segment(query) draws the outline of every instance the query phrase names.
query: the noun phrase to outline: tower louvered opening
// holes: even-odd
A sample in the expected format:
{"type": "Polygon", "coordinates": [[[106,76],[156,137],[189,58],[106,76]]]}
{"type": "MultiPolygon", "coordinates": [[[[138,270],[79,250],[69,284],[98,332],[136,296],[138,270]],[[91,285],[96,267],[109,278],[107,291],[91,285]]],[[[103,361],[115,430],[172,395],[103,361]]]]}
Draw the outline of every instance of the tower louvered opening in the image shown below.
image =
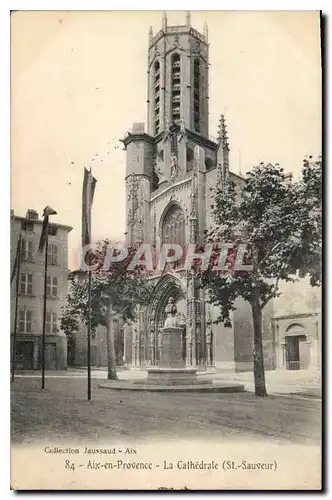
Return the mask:
{"type": "Polygon", "coordinates": [[[196,132],[200,132],[200,75],[200,61],[197,59],[195,59],[194,64],[194,129],[196,132]]]}
{"type": "Polygon", "coordinates": [[[155,63],[154,70],[154,93],[155,97],[154,102],[154,106],[155,126],[155,134],[159,134],[160,124],[160,64],[158,61],[155,63]]]}
{"type": "Polygon", "coordinates": [[[181,67],[180,58],[179,54],[174,54],[172,58],[172,68],[171,72],[172,76],[172,119],[176,124],[180,123],[181,112],[180,108],[181,90],[181,67]]]}

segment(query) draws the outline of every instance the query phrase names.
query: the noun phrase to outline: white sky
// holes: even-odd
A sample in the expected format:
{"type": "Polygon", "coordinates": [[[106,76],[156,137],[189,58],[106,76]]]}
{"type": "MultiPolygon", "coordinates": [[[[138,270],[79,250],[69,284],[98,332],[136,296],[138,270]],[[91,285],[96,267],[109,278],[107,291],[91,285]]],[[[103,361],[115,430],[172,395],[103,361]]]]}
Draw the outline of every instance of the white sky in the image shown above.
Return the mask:
{"type": "MultiPolygon", "coordinates": [[[[81,197],[83,166],[91,166],[98,180],[93,209],[93,238],[122,237],[125,230],[125,154],[118,140],[133,123],[146,120],[147,77],[146,73],[148,33],[151,24],[155,34],[161,27],[162,12],[74,12],[17,12],[12,15],[12,138],[12,173],[11,206],[17,214],[24,215],[28,208],[35,208],[40,214],[47,203],[58,211],[53,220],[75,227],[70,234],[70,267],[75,267],[74,256],[80,245],[81,217],[81,197]]],[[[319,12],[284,11],[278,12],[202,12],[194,11],[191,15],[192,26],[202,32],[204,20],[208,22],[210,49],[210,135],[216,135],[219,113],[226,112],[231,150],[231,170],[238,174],[240,158],[242,174],[259,161],[280,162],[287,170],[299,174],[304,155],[321,153],[321,82],[319,12]]],[[[169,24],[185,24],[185,12],[167,12],[169,24]]]]}

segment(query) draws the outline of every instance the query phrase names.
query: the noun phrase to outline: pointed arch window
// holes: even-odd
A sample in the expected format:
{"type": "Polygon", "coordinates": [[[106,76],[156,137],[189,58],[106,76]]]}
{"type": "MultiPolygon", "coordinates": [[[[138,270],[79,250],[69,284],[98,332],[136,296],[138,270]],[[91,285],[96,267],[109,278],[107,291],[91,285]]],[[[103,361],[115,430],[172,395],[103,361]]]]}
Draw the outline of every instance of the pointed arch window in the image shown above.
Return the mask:
{"type": "Polygon", "coordinates": [[[180,105],[181,101],[181,62],[179,53],[172,56],[171,62],[172,88],[172,119],[176,124],[180,123],[181,113],[180,105]]]}
{"type": "MultiPolygon", "coordinates": [[[[171,244],[171,243],[180,245],[183,250],[183,255],[185,248],[185,218],[183,210],[177,205],[172,205],[169,209],[165,216],[162,227],[162,244],[166,243],[171,244]]],[[[175,267],[180,267],[184,260],[183,261],[183,256],[179,261],[175,263],[175,267]]]]}
{"type": "Polygon", "coordinates": [[[200,68],[200,62],[198,58],[196,58],[194,62],[194,128],[196,132],[200,132],[200,97],[201,99],[200,82],[201,75],[200,68]]]}
{"type": "Polygon", "coordinates": [[[156,136],[159,132],[160,124],[160,64],[157,60],[154,66],[154,97],[155,95],[154,102],[154,106],[155,126],[155,134],[156,136]]]}

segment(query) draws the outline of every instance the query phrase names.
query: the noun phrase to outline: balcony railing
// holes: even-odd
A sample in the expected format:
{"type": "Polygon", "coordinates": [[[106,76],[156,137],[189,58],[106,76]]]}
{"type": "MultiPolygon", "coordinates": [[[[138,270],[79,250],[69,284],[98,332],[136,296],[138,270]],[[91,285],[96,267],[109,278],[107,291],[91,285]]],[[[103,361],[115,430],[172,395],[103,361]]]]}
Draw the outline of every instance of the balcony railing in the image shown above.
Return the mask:
{"type": "Polygon", "coordinates": [[[163,33],[163,32],[161,29],[152,39],[150,45],[151,46],[155,44],[161,37],[162,39],[163,33]]]}
{"type": "MultiPolygon", "coordinates": [[[[183,26],[168,26],[166,29],[166,33],[184,33],[188,32],[189,28],[185,25],[183,26]]],[[[150,47],[154,45],[159,39],[161,39],[164,33],[161,29],[152,39],[150,43],[150,47]]],[[[190,28],[190,33],[197,38],[202,41],[205,42],[205,37],[193,28],[190,28]]]]}
{"type": "Polygon", "coordinates": [[[185,25],[181,26],[177,25],[178,26],[168,26],[166,29],[166,33],[179,33],[183,32],[184,33],[188,31],[188,27],[185,25]]]}
{"type": "Polygon", "coordinates": [[[190,33],[196,37],[200,40],[204,42],[205,42],[205,37],[197,31],[195,29],[191,28],[190,33]]]}
{"type": "Polygon", "coordinates": [[[300,361],[288,361],[287,360],[286,365],[287,370],[299,370],[300,368],[300,361]]]}

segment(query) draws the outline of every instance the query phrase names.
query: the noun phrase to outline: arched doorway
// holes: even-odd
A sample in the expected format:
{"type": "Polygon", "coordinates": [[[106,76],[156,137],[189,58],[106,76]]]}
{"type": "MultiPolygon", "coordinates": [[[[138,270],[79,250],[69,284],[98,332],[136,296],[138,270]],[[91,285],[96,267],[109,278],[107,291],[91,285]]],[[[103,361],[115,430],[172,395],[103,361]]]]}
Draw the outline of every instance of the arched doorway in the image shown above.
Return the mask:
{"type": "Polygon", "coordinates": [[[285,334],[285,352],[286,370],[294,370],[307,369],[309,365],[310,361],[310,347],[307,341],[307,337],[304,329],[302,325],[297,323],[294,323],[287,328],[285,334]]]}
{"type": "Polygon", "coordinates": [[[186,345],[185,347],[186,329],[186,304],[185,295],[179,278],[172,274],[166,274],[160,278],[154,290],[153,299],[150,304],[147,311],[147,323],[149,343],[149,360],[151,365],[158,365],[160,357],[161,341],[161,330],[164,325],[166,317],[165,310],[167,304],[170,297],[173,297],[178,309],[178,320],[182,330],[182,351],[185,360],[186,345]]]}

